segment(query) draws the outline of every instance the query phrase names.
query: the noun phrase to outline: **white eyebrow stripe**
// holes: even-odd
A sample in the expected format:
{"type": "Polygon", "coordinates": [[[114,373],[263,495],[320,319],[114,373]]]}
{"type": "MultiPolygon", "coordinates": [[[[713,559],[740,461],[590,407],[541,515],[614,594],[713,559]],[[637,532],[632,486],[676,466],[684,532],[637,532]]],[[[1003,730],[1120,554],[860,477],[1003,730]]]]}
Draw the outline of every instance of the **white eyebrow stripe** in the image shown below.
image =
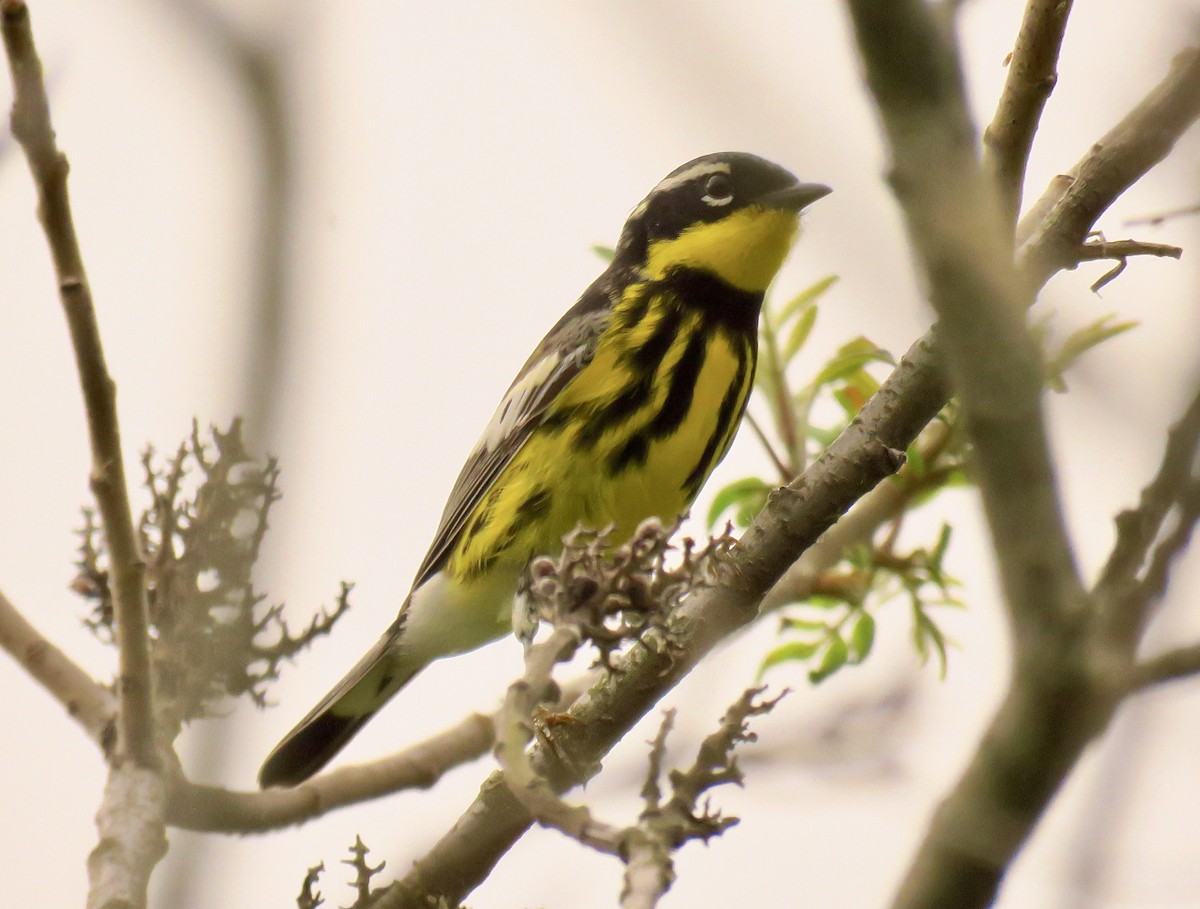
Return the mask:
{"type": "Polygon", "coordinates": [[[668,191],[678,186],[702,176],[718,173],[730,174],[730,166],[726,163],[708,163],[693,166],[684,171],[664,179],[651,191],[650,195],[668,191]]]}
{"type": "Polygon", "coordinates": [[[681,172],[663,179],[631,213],[629,218],[636,218],[644,214],[650,199],[656,195],[676,188],[690,181],[709,174],[722,173],[729,174],[731,171],[729,163],[710,163],[696,165],[681,172]]]}

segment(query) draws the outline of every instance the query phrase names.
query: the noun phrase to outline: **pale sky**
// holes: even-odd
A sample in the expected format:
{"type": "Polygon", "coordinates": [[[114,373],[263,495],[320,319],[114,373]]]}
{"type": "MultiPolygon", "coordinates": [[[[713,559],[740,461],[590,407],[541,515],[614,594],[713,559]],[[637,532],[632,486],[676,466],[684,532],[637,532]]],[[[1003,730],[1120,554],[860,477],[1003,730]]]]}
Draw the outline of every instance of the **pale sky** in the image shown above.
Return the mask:
{"type": "MultiPolygon", "coordinates": [[[[286,383],[270,448],[283,463],[282,491],[258,584],[300,624],[347,579],[356,581],[353,612],[271,691],[277,708],[205,722],[184,737],[183,763],[199,780],[248,789],[266,751],[391,623],[460,465],[525,354],[602,268],[589,246],[614,241],[626,213],[665,173],[694,156],[727,148],[755,152],[836,190],[805,217],[805,234],[776,285],[783,295],[837,273],[808,354],[810,369],[859,333],[899,355],[930,323],[883,176],[884,156],[838,2],[448,3],[360,0],[231,1],[249,34],[272,36],[286,48],[298,131],[286,383]],[[188,751],[203,736],[233,743],[216,770],[195,770],[188,751]]],[[[171,450],[198,420],[223,424],[239,409],[254,193],[249,123],[239,84],[167,7],[147,0],[28,0],[50,82],[58,139],[72,161],[71,194],[118,399],[131,480],[143,444],[171,450]]],[[[856,909],[888,900],[933,807],[959,771],[1005,682],[1004,625],[974,495],[959,492],[909,528],[916,544],[954,522],[952,566],[971,610],[946,620],[957,644],[944,682],[932,667],[916,670],[903,607],[885,613],[870,663],[813,690],[798,666],[767,676],[798,691],[756,727],[761,742],[745,751],[746,789],[717,791],[714,802],[744,821],[710,846],[687,845],[678,857],[679,880],[663,906],[757,904],[856,909]],[[907,708],[888,719],[878,701],[904,691],[907,708]]],[[[69,592],[80,506],[87,502],[87,442],[73,366],[25,165],[9,148],[0,157],[0,516],[0,588],[48,636],[100,679],[112,677],[114,656],[79,627],[82,603],[69,592]]],[[[1049,408],[1069,521],[1081,563],[1092,572],[1111,544],[1111,514],[1132,502],[1159,455],[1166,419],[1192,391],[1197,371],[1197,218],[1136,230],[1138,238],[1185,246],[1183,261],[1138,260],[1097,299],[1087,288],[1107,266],[1090,265],[1054,280],[1046,296],[1061,335],[1109,311],[1143,325],[1085,359],[1049,408]]],[[[1096,823],[1114,828],[1103,855],[1108,908],[1200,906],[1197,681],[1143,697],[1089,757],[1010,876],[1000,907],[1068,906],[1073,844],[1096,823]],[[1101,803],[1111,765],[1132,768],[1118,780],[1127,804],[1101,803]]],[[[328,906],[350,902],[342,860],[356,833],[399,875],[457,818],[493,765],[490,758],[453,772],[432,792],[407,792],[270,836],[239,839],[171,833],[172,854],[158,870],[159,904],[181,908],[290,906],[307,866],[325,860],[328,906]]],[[[2,903],[81,906],[105,768],[88,740],[7,658],[0,658],[0,729],[2,903]]],[[[1195,1],[1078,3],[1029,173],[1030,196],[1068,167],[1165,73],[1170,57],[1194,35],[1195,1]]],[[[345,761],[368,761],[497,703],[520,658],[509,640],[426,671],[345,751],[345,761]]],[[[615,906],[623,868],[551,832],[533,831],[468,901],[473,908],[615,906]]],[[[667,700],[684,714],[671,753],[682,763],[754,674],[776,631],[765,622],[718,653],[667,700]]],[[[972,99],[981,119],[993,109],[1022,4],[1013,0],[967,2],[962,35],[972,99]]],[[[1099,222],[1110,240],[1130,236],[1125,219],[1200,202],[1200,131],[1192,131],[1173,156],[1099,222]]],[[[615,751],[585,797],[610,821],[630,820],[655,713],[615,751]]],[[[1195,640],[1200,621],[1186,593],[1168,606],[1154,640],[1195,640]]],[[[707,489],[767,467],[745,432],[707,489]]],[[[1178,589],[1188,591],[1199,564],[1181,564],[1178,589]]]]}

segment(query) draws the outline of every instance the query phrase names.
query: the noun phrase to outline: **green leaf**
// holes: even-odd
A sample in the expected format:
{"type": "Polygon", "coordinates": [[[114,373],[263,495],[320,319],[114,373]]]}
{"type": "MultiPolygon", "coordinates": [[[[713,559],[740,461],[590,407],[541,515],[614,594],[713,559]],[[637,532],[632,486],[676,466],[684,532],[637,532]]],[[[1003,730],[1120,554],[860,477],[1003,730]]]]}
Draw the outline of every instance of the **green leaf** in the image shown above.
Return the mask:
{"type": "Polygon", "coordinates": [[[795,324],[790,331],[782,351],[781,357],[784,365],[789,364],[803,346],[806,341],[817,318],[818,310],[815,305],[804,310],[795,324]]]}
{"type": "Polygon", "coordinates": [[[842,346],[812,382],[813,387],[818,387],[847,377],[872,362],[880,362],[895,366],[895,361],[889,352],[876,346],[863,335],[842,346]]]}
{"type": "Polygon", "coordinates": [[[816,608],[825,609],[837,608],[845,605],[845,599],[827,594],[814,594],[804,600],[805,604],[816,608]]]}
{"type": "Polygon", "coordinates": [[[814,684],[818,684],[839,670],[847,663],[849,656],[849,648],[845,640],[840,637],[834,637],[829,640],[828,646],[825,650],[817,667],[809,672],[810,681],[814,684]]]}
{"type": "Polygon", "coordinates": [[[874,617],[868,613],[861,611],[849,636],[849,659],[851,663],[857,664],[865,660],[872,650],[875,637],[876,623],[874,617]]]}
{"type": "Polygon", "coordinates": [[[821,645],[821,641],[810,642],[798,641],[792,641],[774,649],[767,654],[759,668],[757,677],[760,681],[767,670],[781,663],[787,662],[807,660],[816,652],[821,645]]]}
{"type": "Polygon", "coordinates": [[[828,447],[840,434],[842,428],[826,429],[810,425],[807,430],[807,434],[808,438],[814,441],[820,446],[822,450],[828,447]]]}
{"type": "Polygon", "coordinates": [[[874,395],[881,388],[881,383],[877,380],[868,372],[864,369],[860,369],[847,377],[847,384],[864,397],[868,398],[874,395]]]}
{"type": "Polygon", "coordinates": [[[920,449],[918,442],[914,440],[908,447],[906,451],[906,465],[910,476],[914,479],[920,479],[927,473],[927,463],[920,449]]]}
{"type": "Polygon", "coordinates": [[[929,659],[931,644],[938,657],[940,677],[944,679],[947,667],[946,644],[945,638],[943,633],[918,604],[914,604],[913,611],[914,624],[913,631],[914,643],[923,664],[929,659]]]}
{"type": "Polygon", "coordinates": [[[844,384],[833,392],[835,399],[842,407],[846,415],[851,419],[859,413],[869,398],[875,394],[880,388],[880,383],[864,369],[860,367],[844,376],[844,384]]]}
{"type": "Polygon", "coordinates": [[[801,291],[787,303],[777,310],[778,314],[773,321],[781,328],[794,316],[803,310],[812,306],[839,278],[835,275],[829,275],[801,291]]]}
{"type": "Polygon", "coordinates": [[[723,514],[731,508],[737,508],[739,523],[747,507],[753,506],[755,514],[764,505],[769,494],[771,487],[758,477],[748,477],[730,483],[717,492],[709,509],[706,520],[710,530],[714,527],[723,514]]]}
{"type": "Polygon", "coordinates": [[[1048,384],[1056,391],[1066,391],[1066,386],[1062,378],[1066,370],[1081,356],[1094,347],[1139,325],[1138,321],[1114,322],[1117,314],[1109,313],[1069,335],[1056,353],[1046,358],[1045,370],[1048,384]]]}
{"type": "Polygon", "coordinates": [[[797,618],[793,617],[782,617],[780,627],[780,631],[791,630],[816,631],[827,632],[829,628],[828,624],[823,621],[797,618]]]}
{"type": "Polygon", "coordinates": [[[590,247],[592,252],[606,262],[611,262],[615,256],[615,249],[606,245],[600,244],[594,244],[590,247]]]}
{"type": "Polygon", "coordinates": [[[939,571],[949,545],[952,534],[952,527],[948,524],[943,522],[936,545],[930,559],[931,564],[938,566],[939,571]]]}

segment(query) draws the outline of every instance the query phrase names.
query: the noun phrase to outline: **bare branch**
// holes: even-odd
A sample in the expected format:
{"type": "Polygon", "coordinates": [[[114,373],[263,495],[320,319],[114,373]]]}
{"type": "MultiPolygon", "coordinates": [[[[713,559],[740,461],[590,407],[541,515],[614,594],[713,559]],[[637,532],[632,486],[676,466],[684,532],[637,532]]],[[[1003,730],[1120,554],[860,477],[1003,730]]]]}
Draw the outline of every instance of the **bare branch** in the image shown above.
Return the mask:
{"type": "Polygon", "coordinates": [[[173,827],[197,831],[247,834],[265,832],[305,822],[341,808],[412,788],[430,789],[447,771],[486,754],[493,741],[493,717],[474,713],[461,722],[423,742],[374,762],[344,767],[319,775],[296,788],[259,791],[234,791],[182,781],[177,782],[169,794],[167,821],[173,827]]]}
{"type": "Polygon", "coordinates": [[[870,89],[875,95],[892,150],[892,185],[905,213],[909,234],[930,286],[930,299],[938,314],[947,365],[975,450],[977,477],[997,553],[1005,597],[1017,635],[1044,633],[1047,623],[1075,614],[1085,598],[1070,549],[1056,491],[1041,409],[1043,372],[1037,347],[1023,323],[1030,300],[1017,277],[991,186],[979,168],[957,62],[924,4],[913,0],[882,5],[870,0],[848,0],[870,89]]]}
{"type": "Polygon", "coordinates": [[[250,107],[253,134],[249,147],[255,156],[258,193],[252,208],[256,215],[250,260],[253,270],[248,323],[250,346],[245,355],[241,375],[242,412],[250,439],[257,445],[272,438],[278,415],[276,406],[292,318],[288,304],[289,232],[295,209],[294,179],[293,126],[287,95],[286,47],[257,35],[251,35],[224,11],[224,5],[206,0],[164,0],[187,25],[188,34],[205,43],[214,56],[239,80],[239,97],[250,107]]]}
{"type": "Polygon", "coordinates": [[[111,692],[95,681],[62,651],[39,633],[19,612],[7,597],[0,591],[0,648],[10,653],[32,678],[56,698],[70,716],[78,723],[91,739],[107,753],[112,748],[117,702],[111,692]]]}
{"type": "Polygon", "coordinates": [[[1081,245],[1076,251],[1077,262],[1094,261],[1107,259],[1122,260],[1135,256],[1150,256],[1180,259],[1183,252],[1182,248],[1171,245],[1146,242],[1128,239],[1119,241],[1090,240],[1081,245]]]}
{"type": "Polygon", "coordinates": [[[1113,549],[1096,585],[1094,593],[1106,624],[1126,646],[1132,646],[1144,624],[1148,597],[1160,592],[1172,549],[1159,548],[1162,556],[1156,559],[1155,579],[1149,587],[1138,583],[1138,577],[1167,516],[1190,483],[1197,455],[1200,450],[1200,391],[1198,391],[1177,423],[1171,427],[1157,474],[1142,491],[1138,508],[1121,512],[1116,519],[1117,534],[1113,549]]]}
{"type": "Polygon", "coordinates": [[[1143,691],[1153,686],[1194,676],[1200,673],[1200,645],[1191,645],[1167,651],[1137,663],[1130,672],[1128,680],[1128,689],[1132,692],[1143,691]]]}
{"type": "Polygon", "coordinates": [[[120,663],[117,689],[119,704],[119,751],[144,767],[156,766],[151,663],[143,559],[139,551],[128,496],[115,402],[115,384],[108,374],[95,313],[75,230],[67,189],[68,162],[56,144],[40,62],[33,41],[28,10],[23,0],[3,0],[0,10],[4,42],[14,87],[12,122],[13,134],[24,151],[39,194],[39,215],[54,262],[60,296],[70,331],[88,419],[92,453],[91,485],[103,521],[109,554],[120,663]]]}
{"type": "Polygon", "coordinates": [[[652,745],[647,780],[642,792],[646,805],[636,825],[624,830],[622,853],[627,865],[621,909],[652,909],[675,881],[672,854],[689,840],[698,839],[706,842],[738,823],[738,819],[710,811],[707,802],[701,807],[699,799],[714,787],[727,784],[742,785],[742,775],[733,753],[739,743],[755,741],[755,735],[748,730],[748,719],[771,711],[788,690],[775,698],[755,701],[765,689],[757,688],[745,691],[723,716],[718,730],[703,740],[692,766],[685,771],[671,771],[670,778],[673,795],[665,806],[660,804],[659,779],[665,751],[665,740],[673,721],[674,711],[666,712],[662,726],[652,745]]]}
{"type": "Polygon", "coordinates": [[[1018,259],[1032,287],[1040,287],[1055,271],[1071,267],[1077,251],[1092,230],[1096,221],[1112,202],[1170,152],[1181,135],[1200,117],[1200,48],[1191,48],[1177,55],[1167,76],[1105,136],[1095,143],[1066,177],[1056,177],[1047,191],[1017,228],[1021,243],[1018,259]],[[1031,215],[1044,213],[1037,221],[1031,220],[1031,215]]]}
{"type": "MultiPolygon", "coordinates": [[[[246,834],[266,832],[309,821],[336,810],[406,790],[432,788],[446,772],[485,755],[494,743],[495,715],[471,714],[455,725],[422,742],[380,759],[359,765],[345,766],[319,775],[294,788],[245,791],[196,784],[181,778],[174,780],[168,798],[167,821],[173,827],[195,831],[246,834]]],[[[566,711],[598,678],[598,673],[586,673],[561,686],[560,698],[552,706],[554,710],[566,711]]]]}
{"type": "Polygon", "coordinates": [[[1200,516],[1200,480],[1193,478],[1176,492],[1177,518],[1173,529],[1153,549],[1143,577],[1132,600],[1138,604],[1139,631],[1144,626],[1151,606],[1161,599],[1165,592],[1174,560],[1186,549],[1200,516]]]}
{"type": "Polygon", "coordinates": [[[1020,207],[1027,162],[1042,112],[1057,81],[1056,68],[1072,0],[1028,0],[1014,49],[1010,55],[1006,80],[993,120],[984,133],[984,168],[993,178],[1000,197],[1001,212],[1006,224],[1015,224],[1020,207]]]}

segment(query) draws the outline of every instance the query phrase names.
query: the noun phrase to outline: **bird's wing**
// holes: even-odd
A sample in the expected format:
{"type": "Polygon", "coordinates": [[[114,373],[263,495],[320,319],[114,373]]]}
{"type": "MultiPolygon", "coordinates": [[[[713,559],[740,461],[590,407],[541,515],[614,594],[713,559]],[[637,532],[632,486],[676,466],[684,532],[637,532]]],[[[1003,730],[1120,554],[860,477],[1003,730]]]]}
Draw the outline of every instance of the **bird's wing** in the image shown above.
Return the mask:
{"type": "Polygon", "coordinates": [[[459,537],[469,517],[496,479],[528,440],[552,401],[591,361],[610,312],[605,293],[603,301],[593,298],[590,291],[549,333],[516,377],[461,472],[451,492],[433,542],[416,575],[412,589],[418,588],[438,571],[459,537]]]}

